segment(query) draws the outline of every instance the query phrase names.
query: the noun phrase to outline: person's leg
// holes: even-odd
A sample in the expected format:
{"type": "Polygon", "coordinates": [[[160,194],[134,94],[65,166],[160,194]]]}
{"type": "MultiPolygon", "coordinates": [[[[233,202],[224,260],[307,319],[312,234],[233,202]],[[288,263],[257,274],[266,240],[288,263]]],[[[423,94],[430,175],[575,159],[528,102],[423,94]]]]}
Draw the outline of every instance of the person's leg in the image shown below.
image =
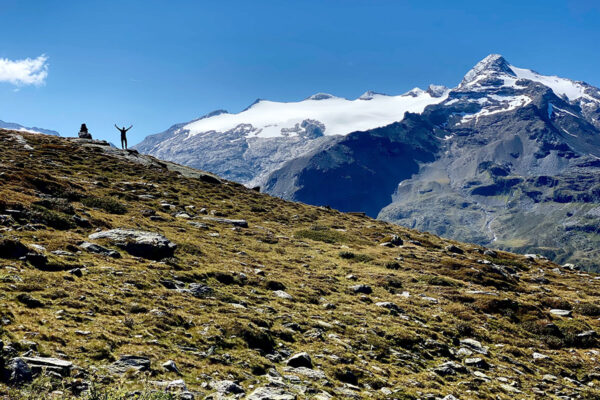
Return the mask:
{"type": "Polygon", "coordinates": [[[124,144],[124,140],[122,137],[121,140],[122,149],[125,149],[124,144]]]}
{"type": "Polygon", "coordinates": [[[125,148],[126,151],[127,149],[127,138],[124,138],[125,148]]]}

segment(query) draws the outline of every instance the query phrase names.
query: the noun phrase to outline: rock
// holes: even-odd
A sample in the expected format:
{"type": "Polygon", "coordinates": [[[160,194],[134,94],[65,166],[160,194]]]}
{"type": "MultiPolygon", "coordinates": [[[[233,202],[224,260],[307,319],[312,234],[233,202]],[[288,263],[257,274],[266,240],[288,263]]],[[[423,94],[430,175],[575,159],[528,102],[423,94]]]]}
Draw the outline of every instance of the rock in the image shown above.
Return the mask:
{"type": "Polygon", "coordinates": [[[572,315],[572,311],[571,310],[555,309],[551,309],[550,312],[553,315],[565,317],[569,317],[572,315]]]}
{"type": "Polygon", "coordinates": [[[466,367],[453,361],[448,361],[434,368],[433,371],[434,372],[441,376],[454,375],[460,373],[466,373],[467,371],[466,367]]]}
{"type": "Polygon", "coordinates": [[[554,375],[548,374],[544,374],[546,375],[543,375],[542,380],[548,382],[555,382],[559,379],[554,375]]]}
{"type": "Polygon", "coordinates": [[[352,292],[359,294],[357,293],[366,294],[370,294],[372,293],[372,289],[369,285],[361,284],[360,285],[356,285],[349,288],[353,291],[352,292]]]}
{"type": "Polygon", "coordinates": [[[473,357],[475,358],[467,358],[464,360],[464,364],[469,367],[474,367],[482,369],[486,369],[489,368],[489,364],[484,360],[478,357],[473,357]]]}
{"type": "Polygon", "coordinates": [[[26,256],[30,251],[30,249],[19,241],[15,239],[0,238],[0,258],[17,259],[26,256]]]}
{"type": "Polygon", "coordinates": [[[243,228],[248,228],[248,224],[246,220],[240,219],[238,220],[221,218],[211,217],[203,217],[203,219],[208,221],[225,224],[229,224],[235,226],[243,228]]]}
{"type": "Polygon", "coordinates": [[[35,298],[28,294],[24,293],[17,295],[17,300],[25,305],[29,308],[37,308],[44,307],[45,304],[41,301],[35,298]]]}
{"type": "Polygon", "coordinates": [[[486,249],[483,253],[485,255],[491,257],[496,258],[498,255],[496,251],[490,249],[486,249]]]}
{"type": "Polygon", "coordinates": [[[464,252],[462,249],[454,245],[449,245],[445,247],[445,250],[448,252],[458,254],[463,254],[464,252]]]}
{"type": "Polygon", "coordinates": [[[404,310],[400,307],[394,303],[390,302],[379,302],[375,303],[376,306],[388,309],[390,312],[398,314],[403,313],[404,313],[404,310]]]}
{"type": "Polygon", "coordinates": [[[189,289],[185,289],[179,290],[183,292],[187,292],[191,293],[194,297],[200,298],[204,298],[212,296],[213,292],[212,288],[206,285],[197,283],[193,283],[189,285],[189,289]]]}
{"type": "Polygon", "coordinates": [[[123,355],[120,359],[109,366],[108,368],[111,372],[119,374],[123,374],[130,370],[143,371],[149,371],[150,369],[151,361],[147,357],[130,355],[123,355]]]}
{"type": "Polygon", "coordinates": [[[106,256],[113,258],[120,258],[121,256],[117,251],[111,250],[99,245],[88,242],[85,242],[80,245],[80,247],[89,252],[106,256]]]}
{"type": "Polygon", "coordinates": [[[309,354],[305,352],[301,352],[293,355],[286,361],[286,364],[291,367],[297,368],[298,367],[302,367],[311,368],[313,367],[311,358],[309,354]]]}
{"type": "Polygon", "coordinates": [[[446,396],[441,400],[459,400],[456,397],[450,394],[446,396]]]}
{"type": "Polygon", "coordinates": [[[166,371],[173,372],[180,375],[181,374],[174,361],[173,360],[169,360],[162,364],[162,366],[166,371]]]}
{"type": "Polygon", "coordinates": [[[456,352],[457,357],[468,357],[472,355],[473,353],[472,351],[466,348],[462,347],[456,352]]]}
{"type": "Polygon", "coordinates": [[[486,355],[488,354],[488,350],[487,348],[482,346],[482,344],[478,341],[477,340],[468,338],[469,339],[466,339],[460,340],[460,345],[461,345],[473,351],[481,354],[486,355]]]}
{"type": "Polygon", "coordinates": [[[82,277],[83,275],[83,273],[81,269],[79,268],[75,268],[70,270],[69,269],[68,273],[78,277],[82,277]]]}
{"type": "Polygon", "coordinates": [[[153,260],[159,260],[164,258],[173,256],[175,250],[177,245],[170,241],[161,234],[151,232],[129,229],[115,229],[96,233],[89,235],[91,240],[103,239],[107,239],[126,251],[132,255],[153,260]]]}
{"type": "Polygon", "coordinates": [[[293,300],[293,296],[282,290],[275,290],[273,293],[275,296],[280,298],[289,300],[293,300]]]}
{"type": "Polygon", "coordinates": [[[403,240],[397,235],[393,235],[390,241],[390,243],[394,245],[395,246],[399,246],[403,245],[403,240]]]}
{"type": "Polygon", "coordinates": [[[39,357],[21,357],[31,368],[35,372],[44,369],[48,371],[53,371],[59,374],[64,377],[69,376],[72,368],[73,368],[73,363],[71,362],[55,358],[39,357]]]}
{"type": "Polygon", "coordinates": [[[244,394],[245,392],[241,386],[234,382],[230,380],[220,380],[222,381],[211,382],[210,386],[219,393],[224,394],[244,394]]]}
{"type": "Polygon", "coordinates": [[[269,290],[275,291],[276,290],[285,290],[286,288],[286,286],[282,283],[278,281],[270,280],[265,283],[266,288],[269,290]]]}
{"type": "Polygon", "coordinates": [[[175,216],[176,218],[185,219],[189,219],[192,217],[188,214],[183,212],[179,213],[178,212],[175,216]]]}
{"type": "Polygon", "coordinates": [[[21,358],[16,357],[12,359],[7,366],[7,371],[9,378],[8,378],[10,383],[15,385],[19,385],[30,382],[32,381],[33,377],[32,371],[29,365],[21,358]]]}
{"type": "Polygon", "coordinates": [[[293,393],[289,392],[282,388],[276,387],[260,387],[255,390],[249,394],[246,400],[296,400],[297,397],[293,393]]]}
{"type": "Polygon", "coordinates": [[[541,360],[549,359],[550,357],[546,355],[536,352],[535,351],[532,355],[534,361],[541,360]]]}

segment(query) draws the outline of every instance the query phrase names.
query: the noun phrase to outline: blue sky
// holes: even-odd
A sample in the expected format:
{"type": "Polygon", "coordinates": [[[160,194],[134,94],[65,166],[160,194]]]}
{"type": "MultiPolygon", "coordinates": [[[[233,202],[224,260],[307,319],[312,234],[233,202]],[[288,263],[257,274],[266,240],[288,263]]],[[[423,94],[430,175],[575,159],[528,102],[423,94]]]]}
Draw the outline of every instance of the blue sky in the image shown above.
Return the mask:
{"type": "Polygon", "coordinates": [[[597,1],[483,1],[285,0],[253,1],[109,0],[97,1],[65,0],[58,1],[0,0],[0,57],[5,63],[46,55],[47,76],[37,76],[45,82],[3,81],[0,67],[0,120],[58,130],[64,136],[75,135],[81,123],[85,121],[95,137],[118,142],[118,134],[112,123],[135,125],[130,134],[130,145],[175,123],[188,121],[219,108],[237,113],[258,98],[285,101],[300,100],[316,92],[326,92],[354,99],[368,89],[391,94],[402,93],[416,86],[425,87],[431,83],[454,86],[475,63],[490,53],[502,53],[513,65],[580,80],[600,87],[600,54],[597,50],[600,39],[600,6],[597,1]]]}

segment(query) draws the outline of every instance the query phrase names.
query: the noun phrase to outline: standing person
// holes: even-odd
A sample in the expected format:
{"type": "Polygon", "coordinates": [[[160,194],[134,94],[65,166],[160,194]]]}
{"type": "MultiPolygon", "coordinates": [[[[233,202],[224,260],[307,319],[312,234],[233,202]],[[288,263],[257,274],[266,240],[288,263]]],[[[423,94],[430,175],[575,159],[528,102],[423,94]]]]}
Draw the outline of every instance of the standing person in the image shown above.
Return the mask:
{"type": "Polygon", "coordinates": [[[120,131],[121,133],[121,139],[122,149],[128,150],[127,149],[127,141],[126,132],[132,128],[132,125],[128,128],[127,129],[123,126],[124,127],[120,128],[115,124],[116,129],[120,131]]]}

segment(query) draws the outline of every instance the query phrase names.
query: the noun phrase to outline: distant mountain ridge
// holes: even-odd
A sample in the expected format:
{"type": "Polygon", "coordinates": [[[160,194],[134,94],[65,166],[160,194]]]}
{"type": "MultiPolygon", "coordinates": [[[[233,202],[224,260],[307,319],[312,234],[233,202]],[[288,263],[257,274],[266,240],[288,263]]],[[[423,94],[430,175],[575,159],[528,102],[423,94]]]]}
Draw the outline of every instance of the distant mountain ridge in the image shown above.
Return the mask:
{"type": "Polygon", "coordinates": [[[0,128],[33,133],[39,133],[51,135],[56,136],[61,136],[57,131],[42,128],[34,127],[26,127],[22,125],[15,123],[7,122],[0,120],[0,128]]]}
{"type": "Polygon", "coordinates": [[[141,151],[201,168],[250,185],[258,184],[267,192],[283,198],[319,205],[327,205],[345,211],[363,211],[378,218],[457,239],[516,251],[542,253],[560,262],[575,262],[590,268],[598,268],[600,261],[600,137],[600,90],[584,82],[540,74],[531,70],[512,66],[501,55],[491,54],[475,65],[454,89],[430,87],[428,91],[414,90],[395,100],[406,106],[384,108],[387,117],[397,110],[395,123],[362,129],[356,124],[345,124],[349,132],[337,128],[335,116],[349,114],[345,121],[366,121],[361,115],[353,112],[350,106],[390,98],[370,92],[353,101],[320,94],[298,103],[277,103],[278,111],[259,115],[284,121],[298,105],[311,104],[326,116],[312,114],[290,131],[280,125],[258,125],[256,116],[241,124],[242,119],[274,103],[260,101],[241,114],[222,114],[182,125],[168,132],[149,138],[138,147],[141,151]],[[343,106],[338,114],[332,112],[334,102],[343,106]]]}

